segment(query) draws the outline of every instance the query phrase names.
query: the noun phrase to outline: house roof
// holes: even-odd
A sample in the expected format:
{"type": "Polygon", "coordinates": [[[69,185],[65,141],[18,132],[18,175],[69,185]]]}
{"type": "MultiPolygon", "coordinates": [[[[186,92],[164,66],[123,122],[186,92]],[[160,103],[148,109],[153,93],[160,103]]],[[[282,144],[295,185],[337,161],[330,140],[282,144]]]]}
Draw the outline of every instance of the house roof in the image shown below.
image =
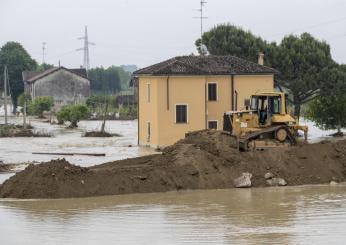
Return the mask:
{"type": "Polygon", "coordinates": [[[23,81],[30,83],[32,83],[39,79],[40,79],[53,73],[62,69],[63,69],[70,72],[82,77],[86,79],[88,79],[87,76],[86,69],[68,69],[64,67],[54,67],[41,72],[33,71],[24,71],[22,74],[23,81]]]}
{"type": "Polygon", "coordinates": [[[216,75],[245,74],[276,74],[279,72],[272,68],[260,65],[256,63],[243,59],[233,56],[218,56],[210,55],[208,56],[179,56],[147,67],[136,71],[133,75],[216,75]]]}

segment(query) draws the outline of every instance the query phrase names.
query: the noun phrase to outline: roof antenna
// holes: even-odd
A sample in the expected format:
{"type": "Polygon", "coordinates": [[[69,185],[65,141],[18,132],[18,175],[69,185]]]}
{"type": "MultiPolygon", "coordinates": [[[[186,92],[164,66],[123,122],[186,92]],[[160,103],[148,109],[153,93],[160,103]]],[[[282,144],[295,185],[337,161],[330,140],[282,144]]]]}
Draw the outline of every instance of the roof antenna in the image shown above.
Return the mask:
{"type": "Polygon", "coordinates": [[[203,44],[203,38],[202,40],[203,34],[203,20],[209,18],[203,15],[203,9],[204,5],[208,2],[205,0],[200,0],[200,9],[198,9],[196,10],[200,12],[200,16],[193,18],[200,19],[200,38],[201,42],[200,47],[201,54],[202,56],[207,55],[209,55],[209,53],[207,49],[206,45],[203,44]]]}

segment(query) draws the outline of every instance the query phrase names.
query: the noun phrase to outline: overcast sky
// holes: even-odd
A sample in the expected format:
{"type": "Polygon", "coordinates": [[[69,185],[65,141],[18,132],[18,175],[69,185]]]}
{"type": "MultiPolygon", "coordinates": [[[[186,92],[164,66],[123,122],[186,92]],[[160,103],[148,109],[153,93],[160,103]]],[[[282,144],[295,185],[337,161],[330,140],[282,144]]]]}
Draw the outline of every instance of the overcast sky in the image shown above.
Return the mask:
{"type": "MultiPolygon", "coordinates": [[[[192,18],[200,13],[193,10],[199,8],[199,0],[46,0],[0,0],[0,46],[9,41],[19,41],[38,62],[42,63],[42,41],[46,42],[46,62],[57,65],[59,59],[62,65],[70,68],[82,66],[83,60],[83,53],[74,50],[83,46],[82,41],[76,39],[84,34],[84,26],[88,25],[89,39],[97,45],[90,47],[90,67],[129,64],[135,64],[142,67],[179,55],[184,55],[196,52],[194,43],[200,34],[199,20],[192,18]]],[[[205,21],[205,31],[218,24],[228,22],[242,27],[268,40],[280,41],[285,34],[291,33],[298,34],[307,30],[318,38],[325,40],[331,45],[333,58],[339,63],[346,63],[346,0],[209,0],[205,7],[205,14],[209,17],[205,21]]]]}

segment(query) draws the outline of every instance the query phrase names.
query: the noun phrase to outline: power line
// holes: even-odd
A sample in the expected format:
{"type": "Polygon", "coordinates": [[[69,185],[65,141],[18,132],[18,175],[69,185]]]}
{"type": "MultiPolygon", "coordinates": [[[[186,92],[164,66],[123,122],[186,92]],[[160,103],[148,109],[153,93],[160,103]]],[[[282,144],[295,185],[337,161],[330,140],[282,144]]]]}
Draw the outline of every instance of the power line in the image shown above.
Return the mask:
{"type": "MultiPolygon", "coordinates": [[[[336,19],[323,22],[309,26],[304,27],[300,28],[298,28],[287,33],[296,33],[302,31],[306,31],[308,29],[313,29],[324,26],[336,23],[341,22],[346,20],[346,17],[341,18],[337,19],[336,19]]],[[[278,36],[288,34],[286,33],[279,33],[281,34],[276,34],[271,37],[276,37],[278,36]]]]}
{"type": "Polygon", "coordinates": [[[95,45],[94,43],[90,42],[89,43],[88,37],[87,26],[85,26],[85,33],[83,37],[78,38],[78,40],[84,40],[84,47],[82,48],[77,49],[77,51],[84,51],[84,56],[83,61],[84,65],[83,67],[88,71],[90,68],[89,49],[89,45],[95,45]]]}

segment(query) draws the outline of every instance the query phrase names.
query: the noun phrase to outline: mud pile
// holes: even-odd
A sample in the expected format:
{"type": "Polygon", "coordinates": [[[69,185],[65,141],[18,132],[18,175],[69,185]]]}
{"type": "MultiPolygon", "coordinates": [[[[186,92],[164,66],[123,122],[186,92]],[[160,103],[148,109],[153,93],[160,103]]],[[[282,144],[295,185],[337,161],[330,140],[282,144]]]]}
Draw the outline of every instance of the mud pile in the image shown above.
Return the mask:
{"type": "Polygon", "coordinates": [[[185,139],[178,142],[174,145],[163,150],[162,154],[112,162],[88,168],[84,168],[72,165],[63,159],[37,165],[31,165],[5,182],[0,188],[0,197],[29,198],[56,198],[79,197],[136,193],[160,192],[176,190],[230,188],[234,187],[234,180],[245,172],[252,173],[252,187],[268,186],[264,175],[269,172],[274,176],[285,179],[288,185],[294,185],[328,183],[332,181],[344,181],[346,174],[346,140],[335,143],[325,142],[317,144],[303,145],[297,147],[272,149],[262,152],[253,152],[241,153],[231,147],[231,138],[219,132],[207,131],[190,133],[185,139]]]}

